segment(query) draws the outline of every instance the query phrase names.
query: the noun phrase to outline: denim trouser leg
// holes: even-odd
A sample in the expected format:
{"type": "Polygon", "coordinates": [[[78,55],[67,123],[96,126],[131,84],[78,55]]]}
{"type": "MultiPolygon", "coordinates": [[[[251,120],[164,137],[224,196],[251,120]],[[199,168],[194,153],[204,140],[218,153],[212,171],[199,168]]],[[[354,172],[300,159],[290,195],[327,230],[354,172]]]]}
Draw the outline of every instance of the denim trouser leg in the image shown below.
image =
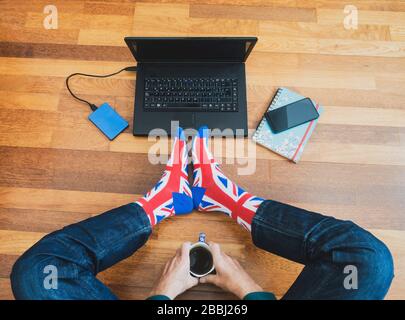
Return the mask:
{"type": "Polygon", "coordinates": [[[383,299],[390,286],[393,276],[393,260],[387,247],[370,233],[349,221],[343,221],[321,215],[274,201],[266,201],[259,207],[252,224],[252,237],[255,244],[260,248],[288,259],[305,265],[304,269],[282,299],[383,299]],[[353,285],[354,267],[349,267],[344,273],[346,266],[355,266],[357,270],[358,282],[357,289],[347,289],[347,280],[349,285],[353,285]]]}
{"type": "Polygon", "coordinates": [[[16,299],[116,299],[115,295],[102,283],[96,278],[97,274],[131,255],[146,242],[151,232],[150,222],[140,206],[132,203],[114,209],[99,215],[69,226],[47,235],[21,256],[14,265],[11,275],[12,290],[16,299]],[[49,288],[50,283],[49,278],[53,270],[57,270],[57,289],[49,288]]]}

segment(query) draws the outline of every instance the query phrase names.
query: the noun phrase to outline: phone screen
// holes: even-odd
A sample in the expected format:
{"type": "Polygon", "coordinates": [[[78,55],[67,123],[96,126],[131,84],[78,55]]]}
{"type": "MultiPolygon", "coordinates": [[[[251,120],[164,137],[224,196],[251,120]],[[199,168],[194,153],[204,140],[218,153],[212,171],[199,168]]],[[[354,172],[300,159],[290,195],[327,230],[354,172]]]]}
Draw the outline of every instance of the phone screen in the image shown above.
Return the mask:
{"type": "Polygon", "coordinates": [[[319,114],[311,100],[312,99],[306,98],[301,100],[285,106],[270,111],[265,114],[266,118],[273,132],[276,133],[284,131],[291,128],[302,124],[318,118],[319,114]]]}

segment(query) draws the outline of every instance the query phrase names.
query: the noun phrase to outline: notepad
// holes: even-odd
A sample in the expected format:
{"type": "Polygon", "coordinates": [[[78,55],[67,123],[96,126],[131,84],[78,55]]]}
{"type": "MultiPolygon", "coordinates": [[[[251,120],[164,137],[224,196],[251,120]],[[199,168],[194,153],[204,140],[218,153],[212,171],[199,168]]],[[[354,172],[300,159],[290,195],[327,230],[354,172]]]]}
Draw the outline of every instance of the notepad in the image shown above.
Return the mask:
{"type": "MultiPolygon", "coordinates": [[[[319,118],[309,122],[276,134],[273,133],[265,117],[263,117],[258,126],[252,138],[255,142],[292,161],[298,163],[302,155],[304,149],[317,124],[319,118]]],[[[279,88],[276,93],[266,112],[276,109],[305,98],[305,97],[286,88],[279,88]]],[[[313,101],[320,116],[324,109],[318,104],[313,101]]]]}

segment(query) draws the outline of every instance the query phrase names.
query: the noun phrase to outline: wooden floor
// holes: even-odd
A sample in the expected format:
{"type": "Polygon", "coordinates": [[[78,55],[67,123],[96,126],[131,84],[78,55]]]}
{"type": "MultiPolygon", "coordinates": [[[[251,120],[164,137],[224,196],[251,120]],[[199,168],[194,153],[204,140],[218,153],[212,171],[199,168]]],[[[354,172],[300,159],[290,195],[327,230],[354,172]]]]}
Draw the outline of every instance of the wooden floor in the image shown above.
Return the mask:
{"type": "MultiPolygon", "coordinates": [[[[323,104],[325,110],[299,164],[292,164],[261,147],[257,148],[257,171],[255,175],[237,176],[237,165],[222,165],[226,174],[255,194],[356,222],[370,230],[388,244],[395,258],[396,276],[387,299],[405,299],[405,1],[385,0],[368,1],[364,0],[177,0],[175,4],[162,1],[51,1],[59,10],[59,30],[43,29],[43,9],[50,1],[0,1],[0,299],[12,299],[9,278],[11,267],[18,256],[44,235],[63,226],[132,201],[151,187],[161,174],[163,166],[149,164],[147,153],[152,141],[132,136],[132,125],[112,143],[87,121],[88,109],[69,96],[64,85],[65,76],[73,72],[106,73],[133,64],[133,59],[123,40],[124,36],[250,35],[259,37],[259,41],[247,64],[249,127],[255,128],[277,87],[287,86],[323,104]],[[357,30],[345,30],[343,24],[345,3],[358,6],[360,24],[357,30]]],[[[221,243],[226,251],[237,258],[263,287],[281,297],[299,274],[301,266],[255,248],[248,234],[224,215],[194,213],[190,216],[167,219],[155,229],[148,244],[133,256],[98,276],[123,299],[143,299],[147,296],[163,265],[183,241],[195,241],[199,231],[205,231],[209,239],[221,243]]],[[[132,124],[135,75],[127,73],[108,79],[77,79],[72,82],[75,90],[96,103],[109,102],[132,124]]],[[[211,286],[199,286],[180,297],[196,299],[233,297],[211,286]]]]}

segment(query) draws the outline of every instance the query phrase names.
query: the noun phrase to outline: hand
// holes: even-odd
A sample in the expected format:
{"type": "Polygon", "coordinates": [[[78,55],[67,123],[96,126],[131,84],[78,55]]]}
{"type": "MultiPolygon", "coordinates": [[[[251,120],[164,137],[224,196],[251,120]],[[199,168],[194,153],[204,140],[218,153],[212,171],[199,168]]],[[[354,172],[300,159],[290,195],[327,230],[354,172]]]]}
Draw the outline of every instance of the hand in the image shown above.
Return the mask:
{"type": "Polygon", "coordinates": [[[222,252],[218,244],[210,242],[209,244],[211,248],[216,272],[216,275],[210,275],[200,278],[200,283],[211,283],[229,292],[233,293],[241,299],[243,299],[248,293],[264,291],[246,272],[242,267],[237,260],[229,256],[222,252]]]}
{"type": "Polygon", "coordinates": [[[152,291],[151,295],[164,295],[172,299],[185,291],[198,284],[198,279],[191,276],[190,273],[190,257],[189,255],[191,244],[190,242],[186,242],[177,251],[175,256],[167,262],[165,266],[162,274],[156,286],[152,291]]]}

